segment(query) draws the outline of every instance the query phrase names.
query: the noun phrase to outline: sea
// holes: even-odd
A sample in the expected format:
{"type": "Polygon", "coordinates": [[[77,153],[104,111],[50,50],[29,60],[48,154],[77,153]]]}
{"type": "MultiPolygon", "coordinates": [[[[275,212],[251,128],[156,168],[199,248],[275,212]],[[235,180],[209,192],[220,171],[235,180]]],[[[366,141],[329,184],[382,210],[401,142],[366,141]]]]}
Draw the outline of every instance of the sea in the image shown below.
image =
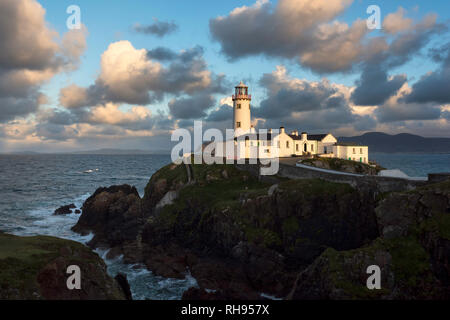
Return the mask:
{"type": "MultiPolygon", "coordinates": [[[[0,155],[0,230],[5,232],[23,236],[42,235],[49,235],[85,243],[91,239],[93,235],[81,236],[71,231],[71,227],[76,224],[80,215],[74,214],[58,216],[53,215],[54,210],[61,206],[73,203],[80,209],[81,205],[98,187],[123,184],[129,184],[135,186],[142,197],[145,187],[153,173],[171,161],[169,155],[103,155],[37,154],[35,155],[0,155]]],[[[114,259],[106,259],[106,251],[96,251],[106,262],[109,275],[114,276],[119,272],[127,274],[134,300],[175,300],[180,299],[184,291],[193,286],[197,286],[196,280],[189,275],[184,279],[169,279],[156,276],[142,266],[124,264],[121,257],[114,259]]],[[[371,158],[387,169],[397,169],[412,177],[425,177],[432,172],[450,172],[450,154],[403,154],[371,153],[371,158]]]]}

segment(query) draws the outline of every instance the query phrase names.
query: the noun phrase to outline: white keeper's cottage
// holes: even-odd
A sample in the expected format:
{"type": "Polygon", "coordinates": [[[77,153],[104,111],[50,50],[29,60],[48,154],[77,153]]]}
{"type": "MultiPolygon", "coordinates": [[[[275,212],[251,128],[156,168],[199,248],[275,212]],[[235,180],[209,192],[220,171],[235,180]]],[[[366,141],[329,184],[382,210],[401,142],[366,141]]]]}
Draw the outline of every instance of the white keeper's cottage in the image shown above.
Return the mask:
{"type": "MultiPolygon", "coordinates": [[[[333,157],[361,162],[368,163],[368,146],[364,146],[353,143],[343,143],[338,141],[331,133],[315,134],[310,134],[296,130],[291,131],[288,135],[284,127],[280,127],[279,132],[268,128],[267,133],[256,132],[251,123],[251,96],[246,85],[241,81],[235,88],[235,93],[232,97],[233,103],[233,116],[234,142],[228,141],[234,145],[234,158],[263,158],[317,155],[323,157],[333,157]]],[[[215,144],[215,156],[226,157],[226,146],[227,142],[219,142],[215,144]]]]}

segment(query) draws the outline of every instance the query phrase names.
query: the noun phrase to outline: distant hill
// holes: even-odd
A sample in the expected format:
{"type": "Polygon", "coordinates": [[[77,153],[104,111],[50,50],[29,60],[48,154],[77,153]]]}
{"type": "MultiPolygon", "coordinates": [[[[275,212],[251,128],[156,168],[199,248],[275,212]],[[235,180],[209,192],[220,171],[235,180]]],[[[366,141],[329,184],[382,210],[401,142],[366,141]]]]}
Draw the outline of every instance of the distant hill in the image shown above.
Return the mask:
{"type": "Polygon", "coordinates": [[[450,153],[450,138],[426,138],[421,136],[405,133],[395,135],[391,135],[380,132],[369,132],[360,136],[346,137],[339,137],[338,140],[344,142],[355,142],[369,146],[369,152],[400,152],[423,153],[450,153]]]}

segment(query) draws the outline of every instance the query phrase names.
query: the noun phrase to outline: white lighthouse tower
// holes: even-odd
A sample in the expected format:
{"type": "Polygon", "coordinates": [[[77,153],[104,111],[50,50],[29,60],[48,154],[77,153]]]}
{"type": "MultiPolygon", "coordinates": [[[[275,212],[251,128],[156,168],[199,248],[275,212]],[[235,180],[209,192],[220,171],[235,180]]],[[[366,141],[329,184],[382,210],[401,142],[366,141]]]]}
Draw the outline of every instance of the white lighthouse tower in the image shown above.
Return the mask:
{"type": "Polygon", "coordinates": [[[232,97],[233,103],[233,125],[235,136],[250,132],[251,126],[251,118],[250,107],[251,95],[248,94],[248,87],[241,81],[235,88],[235,93],[232,97]]]}

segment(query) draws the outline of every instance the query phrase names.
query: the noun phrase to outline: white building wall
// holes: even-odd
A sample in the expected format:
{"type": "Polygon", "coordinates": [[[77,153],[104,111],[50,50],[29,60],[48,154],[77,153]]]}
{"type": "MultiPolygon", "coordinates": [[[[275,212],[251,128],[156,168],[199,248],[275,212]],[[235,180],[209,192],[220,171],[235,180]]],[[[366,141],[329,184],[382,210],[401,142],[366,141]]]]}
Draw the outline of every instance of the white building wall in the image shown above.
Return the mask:
{"type": "Polygon", "coordinates": [[[233,120],[233,124],[235,132],[241,131],[237,134],[235,135],[240,135],[240,134],[249,132],[251,127],[250,99],[235,99],[233,102],[234,115],[233,120]],[[237,127],[239,123],[240,127],[237,127]]]}
{"type": "Polygon", "coordinates": [[[278,136],[279,150],[279,157],[289,157],[296,152],[294,152],[295,145],[294,147],[294,140],[282,130],[280,130],[280,132],[278,136]]]}
{"type": "Polygon", "coordinates": [[[332,135],[331,134],[327,134],[327,136],[318,143],[318,149],[317,153],[321,154],[325,153],[325,147],[326,149],[326,153],[332,153],[333,151],[333,146],[336,142],[337,144],[337,139],[332,135]]]}
{"type": "Polygon", "coordinates": [[[368,163],[369,159],[368,151],[368,147],[366,146],[342,146],[338,145],[333,147],[333,152],[337,158],[338,158],[355,161],[364,163],[368,163]]]}

